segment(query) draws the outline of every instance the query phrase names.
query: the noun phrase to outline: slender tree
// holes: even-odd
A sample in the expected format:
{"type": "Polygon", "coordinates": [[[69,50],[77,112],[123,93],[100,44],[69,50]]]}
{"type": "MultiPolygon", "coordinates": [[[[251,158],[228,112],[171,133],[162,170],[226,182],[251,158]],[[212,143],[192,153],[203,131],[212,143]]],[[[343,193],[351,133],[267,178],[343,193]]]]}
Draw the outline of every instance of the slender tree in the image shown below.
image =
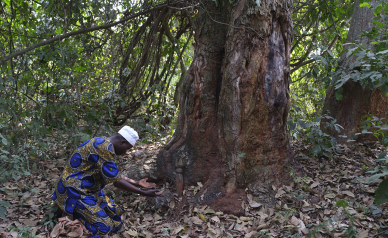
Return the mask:
{"type": "Polygon", "coordinates": [[[290,47],[292,40],[292,0],[271,1],[262,1],[258,6],[256,1],[243,0],[239,1],[204,1],[200,4],[198,14],[195,21],[195,49],[193,61],[183,82],[177,128],[172,139],[159,154],[157,162],[159,176],[175,179],[177,167],[183,167],[183,178],[186,185],[202,181],[205,187],[199,195],[205,200],[215,198],[221,193],[231,194],[240,188],[247,188],[255,195],[256,199],[267,204],[273,204],[273,190],[271,186],[288,182],[289,176],[287,168],[291,163],[292,154],[287,135],[286,123],[289,107],[289,75],[290,47]]]}
{"type": "MultiPolygon", "coordinates": [[[[331,116],[336,119],[336,123],[340,124],[344,128],[340,133],[335,130],[329,130],[329,134],[336,137],[339,135],[347,135],[347,138],[339,137],[338,139],[341,141],[347,140],[352,133],[350,132],[356,133],[361,131],[360,125],[362,121],[362,117],[365,115],[371,114],[378,117],[386,117],[387,115],[386,108],[388,108],[388,98],[384,96],[379,89],[374,90],[368,87],[363,87],[360,83],[350,79],[337,91],[334,86],[327,90],[325,101],[323,109],[323,113],[331,116]],[[338,100],[336,96],[337,92],[342,94],[342,99],[338,100]]],[[[372,20],[374,17],[374,8],[360,7],[358,1],[356,1],[353,15],[346,43],[351,43],[358,42],[367,45],[372,41],[366,36],[362,37],[363,32],[368,32],[372,30],[373,26],[372,20]]],[[[353,65],[357,59],[357,56],[350,57],[346,57],[347,51],[355,47],[353,44],[346,44],[337,70],[342,70],[345,74],[349,74],[349,71],[354,68],[353,65]]],[[[361,140],[366,137],[359,137],[359,140],[361,140]]],[[[323,128],[324,130],[328,130],[328,128],[323,128]]]]}

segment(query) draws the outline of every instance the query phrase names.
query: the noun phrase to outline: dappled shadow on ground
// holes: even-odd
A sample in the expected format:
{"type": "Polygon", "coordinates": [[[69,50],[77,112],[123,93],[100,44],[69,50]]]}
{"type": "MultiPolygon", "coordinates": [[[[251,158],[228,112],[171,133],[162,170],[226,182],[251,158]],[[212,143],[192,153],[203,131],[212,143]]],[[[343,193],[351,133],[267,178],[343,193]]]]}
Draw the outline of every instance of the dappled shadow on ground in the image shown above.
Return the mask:
{"type": "MultiPolygon", "coordinates": [[[[371,184],[366,184],[365,179],[369,176],[366,172],[375,166],[376,155],[385,149],[378,144],[356,144],[342,147],[341,153],[313,159],[307,152],[307,147],[301,143],[297,142],[293,145],[297,159],[305,172],[304,178],[293,173],[294,182],[290,186],[273,187],[276,197],[276,206],[271,208],[252,200],[252,196],[242,191],[239,196],[227,198],[234,200],[234,209],[226,204],[201,204],[201,189],[205,189],[201,183],[185,188],[183,197],[178,197],[171,181],[159,182],[158,187],[164,191],[164,195],[156,199],[125,193],[109,187],[106,190],[125,211],[122,217],[124,224],[123,228],[116,237],[248,237],[270,237],[314,234],[318,237],[347,237],[346,231],[350,226],[362,237],[372,237],[382,232],[388,222],[387,205],[373,206],[373,196],[378,184],[382,180],[377,180],[371,184]],[[349,206],[345,208],[335,206],[338,200],[346,200],[349,206]],[[220,212],[221,207],[228,207],[228,213],[220,212]]],[[[0,218],[0,237],[12,237],[34,235],[47,238],[53,230],[55,224],[50,221],[51,196],[54,182],[61,172],[66,162],[66,157],[51,161],[43,161],[38,163],[31,176],[15,181],[4,182],[0,189],[0,199],[10,204],[5,218],[0,218]]],[[[154,158],[161,144],[155,143],[140,146],[124,157],[118,158],[118,163],[123,171],[132,164],[141,164],[154,158]]],[[[72,237],[77,237],[76,233],[69,234],[72,237]]]]}

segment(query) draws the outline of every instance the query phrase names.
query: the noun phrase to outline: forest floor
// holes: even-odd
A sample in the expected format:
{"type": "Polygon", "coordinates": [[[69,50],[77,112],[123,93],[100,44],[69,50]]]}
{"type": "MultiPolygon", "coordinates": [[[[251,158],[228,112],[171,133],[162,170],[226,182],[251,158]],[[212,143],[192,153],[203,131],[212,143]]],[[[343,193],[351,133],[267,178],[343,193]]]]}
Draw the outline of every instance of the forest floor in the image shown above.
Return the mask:
{"type": "MultiPolygon", "coordinates": [[[[373,205],[374,193],[381,179],[367,185],[364,180],[370,175],[366,172],[375,166],[376,155],[386,149],[376,143],[342,146],[342,152],[318,159],[308,156],[307,147],[297,141],[293,146],[296,157],[306,174],[302,177],[292,174],[293,181],[289,186],[273,187],[276,194],[276,206],[271,208],[265,206],[252,200],[249,194],[237,199],[244,214],[238,216],[213,210],[211,206],[187,203],[202,187],[202,184],[185,188],[184,196],[179,198],[168,183],[158,184],[158,188],[164,190],[164,194],[172,194],[172,198],[159,206],[152,205],[151,199],[142,196],[120,192],[113,195],[115,201],[123,207],[125,211],[122,217],[124,225],[120,233],[114,237],[250,237],[302,237],[306,236],[327,237],[351,237],[350,233],[357,234],[359,238],[372,237],[388,237],[384,230],[388,230],[388,206],[384,205],[377,207],[373,205]],[[336,206],[338,200],[345,200],[348,202],[341,202],[336,206]]],[[[0,237],[48,237],[52,236],[87,237],[80,225],[69,220],[65,220],[55,226],[50,217],[52,205],[51,197],[54,183],[60,174],[66,162],[65,158],[48,161],[40,161],[31,175],[16,182],[12,181],[2,184],[0,191],[0,200],[10,203],[5,219],[0,217],[0,237]]],[[[129,154],[118,159],[119,166],[123,166],[130,161],[134,153],[141,149],[147,157],[156,155],[161,144],[154,143],[138,147],[129,154]]]]}

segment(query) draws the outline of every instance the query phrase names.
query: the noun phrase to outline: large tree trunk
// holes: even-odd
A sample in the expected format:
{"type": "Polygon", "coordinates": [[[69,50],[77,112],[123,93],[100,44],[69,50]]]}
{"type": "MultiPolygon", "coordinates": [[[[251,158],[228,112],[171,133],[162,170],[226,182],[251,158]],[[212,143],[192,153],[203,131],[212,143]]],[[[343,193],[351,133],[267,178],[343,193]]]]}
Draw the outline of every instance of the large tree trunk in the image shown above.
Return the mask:
{"type": "MultiPolygon", "coordinates": [[[[388,107],[388,98],[383,95],[379,89],[373,91],[369,88],[363,88],[361,84],[350,79],[343,85],[342,100],[336,100],[336,90],[332,87],[328,89],[323,109],[323,114],[328,114],[337,120],[337,123],[345,128],[339,133],[335,130],[331,130],[327,128],[323,128],[323,124],[321,122],[321,126],[324,131],[328,131],[330,135],[337,137],[341,141],[347,141],[352,134],[361,131],[360,125],[362,121],[362,116],[369,114],[379,117],[387,117],[386,110],[388,107]],[[338,137],[338,135],[347,135],[347,138],[338,137]]],[[[352,20],[346,42],[349,43],[357,41],[367,45],[371,41],[366,37],[361,37],[363,32],[368,32],[372,29],[373,25],[371,21],[374,17],[374,8],[359,7],[359,2],[356,0],[352,20]]],[[[347,50],[355,46],[349,44],[344,46],[344,52],[341,58],[338,68],[346,71],[349,70],[349,66],[356,60],[356,57],[345,58],[347,50]]],[[[369,139],[373,137],[367,137],[359,137],[358,140],[369,139]]]]}
{"type": "Polygon", "coordinates": [[[242,0],[230,5],[228,1],[219,1],[222,6],[218,6],[212,1],[204,1],[196,18],[195,45],[195,55],[184,82],[181,95],[179,115],[177,128],[172,139],[159,154],[157,161],[159,177],[167,177],[175,180],[177,164],[183,165],[183,178],[186,185],[200,182],[204,183],[203,200],[212,200],[220,194],[232,194],[236,189],[247,188],[255,195],[257,200],[273,205],[273,186],[289,182],[288,166],[292,157],[287,134],[286,121],[289,109],[289,51],[292,40],[292,0],[267,0],[262,2],[259,8],[253,0],[242,0]]]}

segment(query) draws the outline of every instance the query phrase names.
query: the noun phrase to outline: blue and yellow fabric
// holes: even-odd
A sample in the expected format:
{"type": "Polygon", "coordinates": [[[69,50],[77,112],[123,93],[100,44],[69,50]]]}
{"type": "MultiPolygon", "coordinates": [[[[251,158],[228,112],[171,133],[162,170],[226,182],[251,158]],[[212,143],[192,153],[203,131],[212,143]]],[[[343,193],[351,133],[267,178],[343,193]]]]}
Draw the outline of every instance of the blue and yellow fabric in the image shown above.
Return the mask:
{"type": "Polygon", "coordinates": [[[122,224],[121,218],[122,210],[108,197],[103,193],[102,188],[107,184],[120,180],[121,178],[117,165],[114,161],[116,156],[114,151],[114,147],[106,137],[99,137],[83,142],[74,152],[60,177],[57,182],[55,191],[52,198],[65,214],[79,220],[94,235],[91,237],[97,237],[112,233],[118,230],[122,224]]]}

